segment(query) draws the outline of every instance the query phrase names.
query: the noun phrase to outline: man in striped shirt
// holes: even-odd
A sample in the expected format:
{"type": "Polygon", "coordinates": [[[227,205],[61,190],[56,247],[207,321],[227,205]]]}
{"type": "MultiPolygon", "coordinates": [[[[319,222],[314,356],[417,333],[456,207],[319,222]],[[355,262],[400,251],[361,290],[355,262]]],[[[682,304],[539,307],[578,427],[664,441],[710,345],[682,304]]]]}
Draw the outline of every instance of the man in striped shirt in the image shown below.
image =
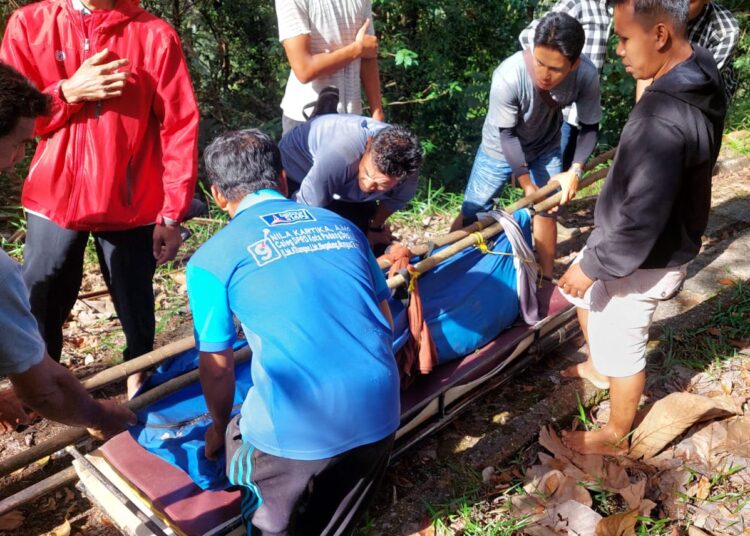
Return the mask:
{"type": "Polygon", "coordinates": [[[717,3],[709,0],[691,0],[689,10],[688,38],[692,44],[701,46],[709,50],[714,57],[723,80],[725,92],[728,100],[733,96],[737,88],[738,82],[732,66],[733,54],[739,39],[739,25],[737,20],[730,11],[717,3]]]}
{"type": "Polygon", "coordinates": [[[283,111],[282,124],[284,134],[306,120],[322,89],[329,86],[338,87],[339,95],[338,113],[362,114],[361,92],[363,88],[370,107],[370,114],[378,121],[384,121],[377,58],[378,42],[373,30],[371,0],[275,0],[279,31],[279,38],[285,50],[291,69],[281,107],[283,111]]]}

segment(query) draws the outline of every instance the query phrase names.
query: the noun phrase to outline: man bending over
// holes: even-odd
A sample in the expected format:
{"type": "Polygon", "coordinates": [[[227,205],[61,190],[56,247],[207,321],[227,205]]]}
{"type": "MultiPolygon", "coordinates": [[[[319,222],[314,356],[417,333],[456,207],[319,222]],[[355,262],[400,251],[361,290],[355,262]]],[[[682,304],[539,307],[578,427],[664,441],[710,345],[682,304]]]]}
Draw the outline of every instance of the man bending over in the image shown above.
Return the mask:
{"type": "Polygon", "coordinates": [[[392,213],[404,207],[416,193],[422,158],[421,148],[415,135],[405,128],[380,122],[366,117],[344,114],[330,114],[317,117],[299,126],[283,137],[279,146],[284,168],[288,174],[290,194],[294,200],[307,205],[327,208],[347,218],[364,232],[372,244],[390,243],[390,234],[385,222],[392,213]]]}
{"type": "MultiPolygon", "coordinates": [[[[544,186],[552,177],[562,185],[564,204],[574,195],[586,161],[595,147],[598,137],[598,126],[602,113],[597,69],[581,52],[585,39],[584,30],[579,22],[567,14],[552,12],[541,19],[535,31],[533,51],[518,52],[503,62],[493,73],[488,112],[483,129],[482,138],[465,192],[461,213],[453,225],[454,230],[477,221],[477,213],[490,210],[494,201],[511,178],[515,179],[527,195],[544,186]],[[580,129],[577,134],[576,149],[571,167],[562,174],[560,139],[563,107],[576,103],[580,129]]],[[[535,245],[544,274],[551,277],[555,255],[557,232],[554,214],[547,213],[536,216],[533,221],[535,245]]]]}

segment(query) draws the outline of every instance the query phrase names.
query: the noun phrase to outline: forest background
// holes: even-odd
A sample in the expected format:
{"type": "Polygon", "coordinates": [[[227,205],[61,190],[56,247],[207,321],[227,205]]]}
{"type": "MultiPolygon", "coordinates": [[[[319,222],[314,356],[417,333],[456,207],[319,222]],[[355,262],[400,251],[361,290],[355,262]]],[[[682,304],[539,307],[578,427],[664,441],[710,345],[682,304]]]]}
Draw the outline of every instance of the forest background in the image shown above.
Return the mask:
{"type": "MultiPolygon", "coordinates": [[[[487,107],[491,73],[500,62],[519,48],[517,35],[536,16],[542,15],[553,2],[548,0],[373,0],[374,24],[379,39],[381,80],[387,121],[408,126],[419,135],[426,155],[421,194],[440,188],[450,191],[462,191],[481,136],[481,128],[487,107]]],[[[278,34],[273,0],[141,0],[144,7],[171,23],[180,34],[202,113],[200,148],[218,132],[231,128],[258,127],[278,137],[281,131],[279,106],[289,69],[278,34]]],[[[615,146],[633,102],[634,82],[615,55],[616,37],[612,35],[602,78],[604,118],[601,127],[600,148],[615,146]]],[[[721,0],[721,4],[733,11],[741,23],[741,41],[733,61],[742,81],[727,121],[727,130],[749,129],[750,121],[750,0],[721,0]]],[[[0,34],[11,11],[33,0],[4,0],[0,6],[0,34]]]]}

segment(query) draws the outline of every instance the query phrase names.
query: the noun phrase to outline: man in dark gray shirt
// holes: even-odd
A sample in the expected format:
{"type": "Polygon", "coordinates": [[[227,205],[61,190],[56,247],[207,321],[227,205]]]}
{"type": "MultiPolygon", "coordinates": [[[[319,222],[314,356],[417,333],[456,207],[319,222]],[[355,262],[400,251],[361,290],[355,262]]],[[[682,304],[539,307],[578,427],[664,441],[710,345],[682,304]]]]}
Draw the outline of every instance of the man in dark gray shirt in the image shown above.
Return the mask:
{"type": "Polygon", "coordinates": [[[327,208],[350,220],[365,233],[372,244],[387,242],[389,237],[385,224],[386,219],[394,212],[404,207],[416,193],[422,157],[421,149],[416,136],[403,127],[383,123],[367,117],[348,114],[328,114],[317,117],[298,126],[283,137],[279,145],[283,166],[288,176],[290,197],[303,204],[327,208]]]}
{"type": "MultiPolygon", "coordinates": [[[[0,249],[0,375],[9,377],[20,400],[44,416],[65,424],[89,427],[94,436],[105,437],[135,422],[135,416],[130,410],[114,403],[95,401],[69,371],[48,356],[29,305],[28,292],[23,282],[19,265],[0,249]]],[[[0,172],[10,168],[23,158],[26,145],[33,136],[35,118],[48,112],[48,99],[29,83],[23,76],[7,65],[0,63],[0,172]]],[[[10,390],[0,392],[0,429],[9,430],[28,421],[25,411],[10,390]]]]}
{"type": "MultiPolygon", "coordinates": [[[[547,184],[551,177],[563,186],[565,203],[574,194],[585,163],[596,145],[601,112],[598,70],[581,52],[585,38],[581,24],[569,15],[553,11],[541,19],[534,34],[534,51],[518,52],[503,62],[493,73],[488,112],[483,128],[482,139],[466,189],[461,214],[454,224],[454,229],[475,221],[477,213],[492,209],[493,200],[512,177],[516,179],[527,195],[547,184]],[[570,169],[562,173],[560,147],[561,109],[572,104],[576,105],[580,130],[577,135],[576,151],[570,169]]],[[[553,215],[545,214],[534,218],[534,236],[541,265],[545,274],[551,277],[556,243],[556,222],[553,215]]]]}

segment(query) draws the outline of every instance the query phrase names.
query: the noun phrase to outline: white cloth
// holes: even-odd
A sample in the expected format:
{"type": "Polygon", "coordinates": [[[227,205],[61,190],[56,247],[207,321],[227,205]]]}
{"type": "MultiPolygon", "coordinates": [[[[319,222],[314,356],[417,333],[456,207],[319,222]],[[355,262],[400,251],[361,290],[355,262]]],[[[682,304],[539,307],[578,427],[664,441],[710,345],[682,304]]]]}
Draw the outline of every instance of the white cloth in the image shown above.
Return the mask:
{"type": "MultiPolygon", "coordinates": [[[[316,54],[334,51],[354,42],[357,33],[366,20],[372,17],[371,0],[275,0],[280,41],[306,34],[310,34],[310,54],[316,54]]],[[[284,115],[298,121],[304,121],[303,108],[317,100],[319,91],[328,86],[336,86],[339,90],[340,100],[338,113],[362,114],[360,74],[361,59],[357,59],[331,75],[320,77],[306,84],[301,83],[291,70],[281,105],[284,115]]],[[[373,22],[371,19],[368,34],[374,35],[373,22]]]]}
{"type": "MultiPolygon", "coordinates": [[[[670,299],[678,292],[686,276],[687,263],[683,266],[658,269],[640,269],[625,277],[609,281],[596,280],[581,299],[562,292],[563,296],[574,305],[588,310],[588,335],[589,349],[594,366],[599,373],[611,377],[626,377],[634,375],[644,369],[646,364],[645,356],[649,330],[658,302],[670,299]]],[[[574,264],[579,263],[586,248],[577,255],[574,264]]]]}

